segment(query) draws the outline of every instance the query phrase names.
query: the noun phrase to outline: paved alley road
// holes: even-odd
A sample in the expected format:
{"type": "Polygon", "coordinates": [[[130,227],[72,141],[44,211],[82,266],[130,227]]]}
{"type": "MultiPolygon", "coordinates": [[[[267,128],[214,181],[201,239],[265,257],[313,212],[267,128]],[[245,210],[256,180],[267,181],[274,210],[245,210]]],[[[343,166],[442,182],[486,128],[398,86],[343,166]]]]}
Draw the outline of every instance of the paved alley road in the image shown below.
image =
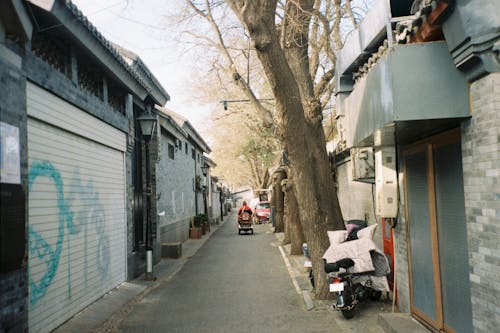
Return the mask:
{"type": "Polygon", "coordinates": [[[200,249],[171,280],[165,282],[133,307],[130,313],[120,326],[121,332],[332,332],[338,329],[330,313],[323,311],[306,311],[302,298],[295,290],[278,248],[270,244],[276,240],[269,225],[257,225],[254,235],[238,235],[234,213],[228,217],[225,224],[215,232],[200,249]]]}

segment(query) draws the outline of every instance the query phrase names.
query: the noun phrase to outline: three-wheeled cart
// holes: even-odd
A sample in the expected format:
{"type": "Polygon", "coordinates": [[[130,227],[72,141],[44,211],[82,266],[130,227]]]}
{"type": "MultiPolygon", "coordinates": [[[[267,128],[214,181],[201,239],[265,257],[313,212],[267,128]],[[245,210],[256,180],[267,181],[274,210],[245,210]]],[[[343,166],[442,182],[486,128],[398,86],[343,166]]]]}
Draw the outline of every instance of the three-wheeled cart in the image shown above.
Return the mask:
{"type": "Polygon", "coordinates": [[[242,232],[249,232],[252,234],[254,233],[253,229],[253,225],[252,221],[251,214],[250,214],[246,212],[242,212],[238,218],[238,233],[240,236],[242,232]]]}

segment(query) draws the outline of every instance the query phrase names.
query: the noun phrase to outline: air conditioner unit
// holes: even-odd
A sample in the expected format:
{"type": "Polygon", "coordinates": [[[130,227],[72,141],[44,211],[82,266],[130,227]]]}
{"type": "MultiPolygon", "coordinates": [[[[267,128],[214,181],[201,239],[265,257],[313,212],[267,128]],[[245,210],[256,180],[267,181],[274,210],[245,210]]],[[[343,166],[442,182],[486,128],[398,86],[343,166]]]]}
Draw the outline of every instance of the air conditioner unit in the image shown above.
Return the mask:
{"type": "Polygon", "coordinates": [[[397,217],[398,206],[397,193],[398,190],[397,185],[396,160],[396,152],[395,147],[381,147],[375,149],[375,177],[376,199],[376,213],[381,217],[392,218],[397,217]]]}
{"type": "Polygon", "coordinates": [[[353,170],[352,174],[354,181],[373,183],[375,178],[375,170],[373,153],[373,149],[370,147],[363,147],[359,148],[352,148],[350,151],[353,170]]]}

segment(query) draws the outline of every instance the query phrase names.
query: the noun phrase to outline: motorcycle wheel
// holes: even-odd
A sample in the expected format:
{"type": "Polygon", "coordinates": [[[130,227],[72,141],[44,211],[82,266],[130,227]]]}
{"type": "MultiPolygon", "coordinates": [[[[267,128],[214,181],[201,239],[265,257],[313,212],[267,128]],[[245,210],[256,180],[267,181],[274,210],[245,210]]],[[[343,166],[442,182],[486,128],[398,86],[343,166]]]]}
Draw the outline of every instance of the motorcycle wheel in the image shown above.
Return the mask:
{"type": "Polygon", "coordinates": [[[371,299],[369,300],[375,301],[379,301],[381,297],[382,293],[382,291],[378,290],[372,290],[369,297],[371,299]]]}
{"type": "Polygon", "coordinates": [[[355,313],[355,309],[354,307],[350,309],[345,309],[341,310],[342,315],[347,319],[352,319],[354,317],[355,313]]]}

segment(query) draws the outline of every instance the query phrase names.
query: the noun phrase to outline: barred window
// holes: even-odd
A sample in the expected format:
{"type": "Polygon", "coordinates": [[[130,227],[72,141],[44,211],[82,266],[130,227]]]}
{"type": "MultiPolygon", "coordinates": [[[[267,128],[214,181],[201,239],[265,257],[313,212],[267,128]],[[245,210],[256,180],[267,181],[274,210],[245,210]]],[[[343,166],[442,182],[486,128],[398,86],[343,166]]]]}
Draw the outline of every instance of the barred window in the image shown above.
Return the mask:
{"type": "Polygon", "coordinates": [[[173,145],[169,143],[168,146],[168,154],[169,158],[173,160],[174,158],[174,147],[173,145]]]}

